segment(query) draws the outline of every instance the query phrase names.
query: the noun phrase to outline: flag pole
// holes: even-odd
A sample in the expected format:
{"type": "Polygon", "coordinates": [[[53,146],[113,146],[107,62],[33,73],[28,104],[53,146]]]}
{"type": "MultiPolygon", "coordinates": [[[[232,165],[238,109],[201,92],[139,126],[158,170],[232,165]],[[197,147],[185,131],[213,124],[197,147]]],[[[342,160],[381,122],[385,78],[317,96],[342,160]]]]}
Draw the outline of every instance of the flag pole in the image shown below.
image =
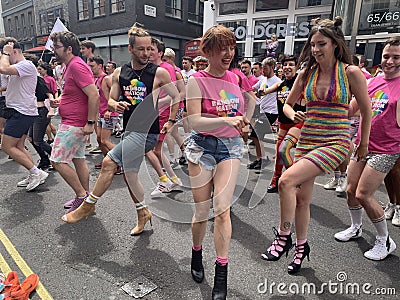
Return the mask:
{"type": "Polygon", "coordinates": [[[44,52],[46,49],[47,48],[43,49],[42,53],[40,57],[39,61],[42,61],[42,58],[44,54],[44,52]]]}

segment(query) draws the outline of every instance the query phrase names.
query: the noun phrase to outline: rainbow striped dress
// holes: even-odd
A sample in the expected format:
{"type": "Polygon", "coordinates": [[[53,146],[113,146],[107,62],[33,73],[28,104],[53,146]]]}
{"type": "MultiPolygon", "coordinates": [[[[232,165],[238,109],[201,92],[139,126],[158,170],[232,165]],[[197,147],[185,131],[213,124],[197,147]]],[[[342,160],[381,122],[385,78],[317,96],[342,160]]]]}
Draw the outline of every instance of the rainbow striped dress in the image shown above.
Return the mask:
{"type": "Polygon", "coordinates": [[[307,117],[303,126],[295,154],[295,161],[302,159],[306,159],[312,162],[324,172],[330,173],[338,167],[344,160],[350,149],[349,122],[348,116],[349,102],[351,96],[348,79],[346,73],[346,66],[344,63],[337,61],[336,66],[333,70],[328,94],[326,99],[322,100],[318,99],[316,89],[319,71],[318,67],[314,68],[309,77],[304,92],[306,100],[306,111],[307,117]]]}

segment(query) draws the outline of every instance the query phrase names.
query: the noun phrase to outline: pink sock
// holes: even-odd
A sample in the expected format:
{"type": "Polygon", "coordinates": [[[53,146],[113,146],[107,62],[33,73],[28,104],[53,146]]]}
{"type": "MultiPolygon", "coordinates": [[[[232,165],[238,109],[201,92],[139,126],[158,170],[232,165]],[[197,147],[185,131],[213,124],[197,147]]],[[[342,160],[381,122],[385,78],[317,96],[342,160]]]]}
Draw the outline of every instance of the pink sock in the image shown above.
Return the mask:
{"type": "Polygon", "coordinates": [[[198,246],[196,246],[192,245],[192,249],[195,251],[200,251],[202,249],[202,245],[198,246]]]}
{"type": "MultiPolygon", "coordinates": [[[[267,250],[268,251],[274,256],[278,257],[279,255],[278,251],[279,252],[283,251],[283,247],[287,246],[286,245],[287,238],[285,237],[279,239],[275,239],[273,243],[267,250]]],[[[281,236],[286,236],[290,235],[290,230],[288,231],[283,231],[279,230],[278,234],[281,236]]]]}
{"type": "Polygon", "coordinates": [[[307,239],[301,240],[296,239],[296,245],[301,245],[307,242],[307,239]]]}
{"type": "Polygon", "coordinates": [[[222,258],[217,256],[216,259],[216,260],[221,266],[225,266],[228,262],[228,258],[222,258]]]}

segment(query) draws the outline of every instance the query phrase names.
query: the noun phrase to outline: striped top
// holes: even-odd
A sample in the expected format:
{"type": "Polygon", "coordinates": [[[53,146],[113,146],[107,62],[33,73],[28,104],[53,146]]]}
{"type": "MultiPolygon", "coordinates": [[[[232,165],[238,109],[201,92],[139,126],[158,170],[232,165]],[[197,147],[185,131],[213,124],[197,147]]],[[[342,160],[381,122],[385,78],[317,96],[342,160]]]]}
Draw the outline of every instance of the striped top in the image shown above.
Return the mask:
{"type": "Polygon", "coordinates": [[[336,65],[333,69],[328,94],[325,99],[319,99],[317,95],[317,83],[319,72],[318,66],[312,71],[305,86],[304,93],[306,101],[306,109],[307,117],[304,124],[296,151],[296,160],[304,157],[312,161],[324,171],[329,173],[335,169],[344,159],[349,150],[350,141],[349,134],[349,125],[348,114],[349,102],[351,94],[348,79],[346,73],[346,65],[338,60],[336,65]]]}

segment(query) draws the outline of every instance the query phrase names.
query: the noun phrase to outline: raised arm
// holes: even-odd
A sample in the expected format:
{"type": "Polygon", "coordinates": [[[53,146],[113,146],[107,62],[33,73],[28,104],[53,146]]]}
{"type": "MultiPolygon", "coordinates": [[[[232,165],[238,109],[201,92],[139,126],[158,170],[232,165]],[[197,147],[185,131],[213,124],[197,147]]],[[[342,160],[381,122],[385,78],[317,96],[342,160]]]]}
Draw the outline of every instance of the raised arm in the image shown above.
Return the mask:
{"type": "Polygon", "coordinates": [[[304,71],[304,70],[299,73],[299,74],[296,79],[286,101],[284,105],[283,111],[288,118],[292,120],[296,123],[300,123],[306,119],[306,115],[304,112],[300,111],[294,111],[293,107],[294,105],[301,96],[303,92],[304,87],[304,83],[302,79],[304,71]]]}
{"type": "Polygon", "coordinates": [[[367,89],[367,83],[364,76],[359,68],[354,66],[349,66],[346,71],[350,86],[350,89],[355,98],[357,102],[357,106],[360,110],[361,120],[360,126],[361,130],[360,142],[357,148],[356,153],[358,160],[365,158],[368,153],[368,147],[370,131],[372,115],[371,108],[371,104],[367,89]]]}

